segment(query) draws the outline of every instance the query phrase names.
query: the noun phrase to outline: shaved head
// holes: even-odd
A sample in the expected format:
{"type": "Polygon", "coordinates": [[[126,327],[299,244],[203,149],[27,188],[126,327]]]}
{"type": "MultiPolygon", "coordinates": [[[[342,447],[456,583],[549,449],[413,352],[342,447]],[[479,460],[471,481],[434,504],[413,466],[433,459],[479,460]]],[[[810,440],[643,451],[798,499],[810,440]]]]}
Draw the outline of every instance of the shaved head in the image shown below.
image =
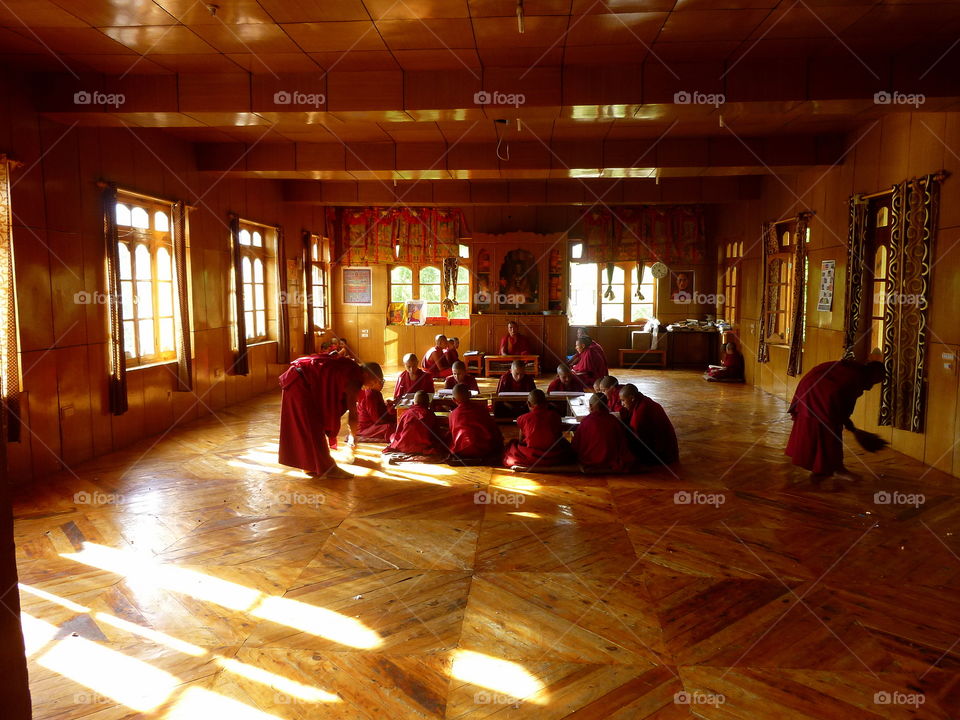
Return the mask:
{"type": "Polygon", "coordinates": [[[460,383],[453,388],[452,397],[458,403],[463,403],[469,401],[471,394],[470,389],[466,384],[460,383]]]}
{"type": "Polygon", "coordinates": [[[613,376],[607,375],[598,380],[598,384],[601,391],[605,391],[612,388],[618,384],[618,380],[613,376]]]}
{"type": "Polygon", "coordinates": [[[429,394],[425,391],[421,390],[416,392],[414,396],[414,404],[423,407],[428,407],[430,402],[430,398],[429,394]]]}
{"type": "Polygon", "coordinates": [[[606,396],[600,393],[593,393],[589,399],[589,406],[591,411],[603,409],[604,410],[608,410],[606,396]]]}
{"type": "Polygon", "coordinates": [[[545,393],[540,389],[534,389],[528,393],[528,403],[530,407],[534,407],[545,404],[546,398],[545,393]]]}
{"type": "Polygon", "coordinates": [[[363,368],[365,369],[375,376],[380,380],[383,380],[384,376],[381,366],[377,363],[372,362],[368,362],[363,364],[363,368]]]}

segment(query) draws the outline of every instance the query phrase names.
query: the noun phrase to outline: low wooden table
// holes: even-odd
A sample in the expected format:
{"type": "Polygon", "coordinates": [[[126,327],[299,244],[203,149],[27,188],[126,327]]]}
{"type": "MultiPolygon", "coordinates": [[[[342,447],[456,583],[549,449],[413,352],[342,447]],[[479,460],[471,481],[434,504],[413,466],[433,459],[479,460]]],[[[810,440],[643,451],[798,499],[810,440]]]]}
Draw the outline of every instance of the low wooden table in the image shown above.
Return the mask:
{"type": "Polygon", "coordinates": [[[472,370],[479,374],[481,374],[483,370],[483,361],[485,356],[484,353],[480,353],[473,355],[465,355],[460,358],[464,363],[467,371],[469,372],[472,370]]]}
{"type": "Polygon", "coordinates": [[[654,350],[628,349],[619,349],[619,367],[632,368],[643,365],[665,368],[667,364],[667,354],[666,350],[654,350]],[[628,364],[627,359],[629,355],[635,358],[632,362],[628,364]]]}
{"type": "Polygon", "coordinates": [[[538,355],[486,355],[483,357],[484,369],[484,376],[489,377],[491,374],[491,367],[495,364],[505,363],[507,367],[504,372],[508,371],[510,366],[514,360],[521,360],[525,362],[525,366],[530,373],[535,377],[539,375],[539,363],[540,359],[538,355]]]}

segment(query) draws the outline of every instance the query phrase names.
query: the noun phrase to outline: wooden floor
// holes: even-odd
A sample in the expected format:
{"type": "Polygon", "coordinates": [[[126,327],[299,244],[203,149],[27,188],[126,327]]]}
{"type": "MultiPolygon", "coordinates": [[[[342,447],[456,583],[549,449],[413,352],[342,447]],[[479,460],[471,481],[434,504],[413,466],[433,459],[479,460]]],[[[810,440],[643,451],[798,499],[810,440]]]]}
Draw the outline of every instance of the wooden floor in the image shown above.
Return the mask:
{"type": "Polygon", "coordinates": [[[321,482],[276,465],[279,394],[267,396],[57,476],[19,498],[15,509],[21,588],[36,718],[162,717],[204,720],[291,718],[637,719],[642,718],[960,718],[960,588],[959,481],[891,451],[867,458],[850,452],[847,465],[864,476],[858,487],[814,489],[782,456],[790,425],[782,402],[751,387],[707,384],[688,371],[624,373],[666,406],[680,434],[682,465],[642,476],[598,477],[517,475],[500,470],[421,465],[380,467],[378,446],[362,446],[354,480],[321,482]]]}

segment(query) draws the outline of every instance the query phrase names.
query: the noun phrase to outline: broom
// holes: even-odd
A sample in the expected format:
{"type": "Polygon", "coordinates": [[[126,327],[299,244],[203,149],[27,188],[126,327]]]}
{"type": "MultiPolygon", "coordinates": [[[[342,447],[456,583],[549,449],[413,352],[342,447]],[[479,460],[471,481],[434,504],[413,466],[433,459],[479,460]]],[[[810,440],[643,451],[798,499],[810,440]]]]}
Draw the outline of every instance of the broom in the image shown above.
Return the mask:
{"type": "Polygon", "coordinates": [[[875,434],[861,429],[853,428],[852,431],[857,442],[862,448],[868,452],[873,453],[877,452],[889,444],[886,440],[875,434]]]}

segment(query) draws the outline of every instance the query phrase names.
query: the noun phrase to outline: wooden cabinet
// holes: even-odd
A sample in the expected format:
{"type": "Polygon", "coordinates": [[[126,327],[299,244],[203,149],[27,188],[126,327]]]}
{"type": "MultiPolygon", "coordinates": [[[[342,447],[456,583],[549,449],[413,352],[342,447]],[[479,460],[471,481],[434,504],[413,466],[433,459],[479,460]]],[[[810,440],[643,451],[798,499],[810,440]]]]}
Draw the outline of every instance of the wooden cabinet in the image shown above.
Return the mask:
{"type": "Polygon", "coordinates": [[[719,344],[720,332],[685,332],[668,332],[667,353],[667,361],[670,368],[701,368],[705,370],[708,364],[716,364],[719,360],[719,344]]]}
{"type": "Polygon", "coordinates": [[[506,326],[509,321],[514,320],[520,324],[519,332],[529,338],[534,354],[541,355],[541,364],[545,372],[550,373],[566,354],[567,318],[563,315],[547,315],[473,314],[471,318],[470,350],[479,350],[487,354],[498,354],[501,339],[507,334],[506,326]]]}

